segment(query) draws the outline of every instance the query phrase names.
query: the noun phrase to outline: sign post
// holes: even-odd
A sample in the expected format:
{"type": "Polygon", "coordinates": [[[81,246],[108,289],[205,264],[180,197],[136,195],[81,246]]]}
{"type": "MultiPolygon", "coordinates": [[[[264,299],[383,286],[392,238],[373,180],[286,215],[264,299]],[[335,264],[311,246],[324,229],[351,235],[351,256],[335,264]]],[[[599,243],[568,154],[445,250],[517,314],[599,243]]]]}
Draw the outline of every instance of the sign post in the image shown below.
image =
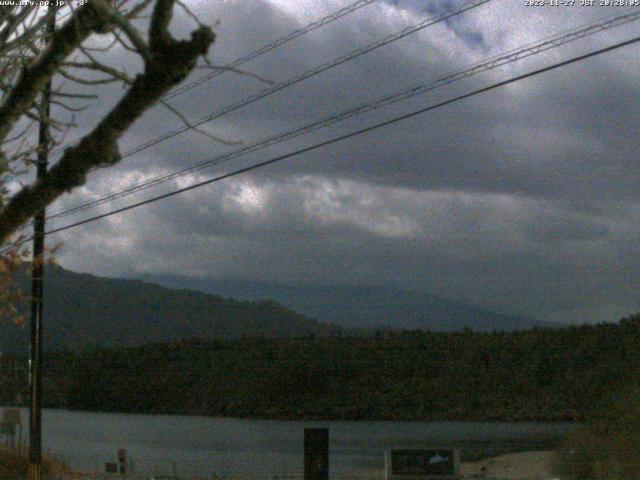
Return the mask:
{"type": "Polygon", "coordinates": [[[326,428],[306,428],[304,431],[304,480],[328,480],[329,476],[329,430],[326,428]]]}

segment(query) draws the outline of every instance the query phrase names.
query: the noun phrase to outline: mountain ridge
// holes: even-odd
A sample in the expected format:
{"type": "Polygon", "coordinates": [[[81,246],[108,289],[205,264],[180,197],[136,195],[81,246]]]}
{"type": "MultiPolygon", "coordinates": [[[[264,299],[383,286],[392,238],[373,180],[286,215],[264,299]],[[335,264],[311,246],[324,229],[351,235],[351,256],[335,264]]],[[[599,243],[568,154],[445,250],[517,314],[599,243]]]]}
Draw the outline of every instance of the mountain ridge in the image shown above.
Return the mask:
{"type": "MultiPolygon", "coordinates": [[[[244,336],[284,337],[325,336],[342,333],[344,329],[315,321],[274,302],[243,302],[185,288],[173,289],[134,279],[115,279],[70,271],[58,266],[48,266],[45,270],[44,293],[44,310],[45,314],[44,343],[47,350],[78,349],[118,346],[137,346],[147,343],[179,340],[187,338],[238,338],[244,336]]],[[[25,351],[28,344],[28,329],[3,320],[0,338],[0,351],[25,351]]],[[[25,269],[18,277],[18,284],[28,293],[29,279],[25,269]]],[[[28,311],[28,305],[22,304],[18,309],[23,313],[28,311]]]]}
{"type": "MultiPolygon", "coordinates": [[[[70,271],[58,266],[47,266],[44,285],[44,302],[45,316],[44,341],[46,350],[79,349],[119,346],[136,346],[147,343],[197,338],[205,339],[251,337],[287,338],[311,336],[354,335],[370,335],[376,330],[426,330],[448,332],[469,328],[477,331],[520,330],[551,325],[529,317],[501,314],[479,307],[431,295],[390,288],[336,285],[332,286],[294,286],[236,279],[232,280],[198,279],[176,276],[142,276],[126,279],[111,278],[70,271]]],[[[28,351],[28,328],[16,326],[6,321],[1,325],[0,352],[28,351]]],[[[29,292],[29,276],[26,267],[18,279],[25,292],[29,292]]],[[[21,313],[28,312],[28,306],[24,304],[20,306],[21,313]]]]}
{"type": "Polygon", "coordinates": [[[501,313],[482,307],[425,293],[388,287],[340,285],[289,285],[272,282],[262,282],[233,278],[214,279],[210,278],[199,279],[175,275],[138,275],[139,279],[174,288],[178,285],[185,285],[194,290],[251,301],[271,299],[311,318],[348,328],[369,329],[374,328],[417,329],[439,331],[454,331],[470,328],[477,331],[516,330],[560,326],[528,316],[501,313]]]}

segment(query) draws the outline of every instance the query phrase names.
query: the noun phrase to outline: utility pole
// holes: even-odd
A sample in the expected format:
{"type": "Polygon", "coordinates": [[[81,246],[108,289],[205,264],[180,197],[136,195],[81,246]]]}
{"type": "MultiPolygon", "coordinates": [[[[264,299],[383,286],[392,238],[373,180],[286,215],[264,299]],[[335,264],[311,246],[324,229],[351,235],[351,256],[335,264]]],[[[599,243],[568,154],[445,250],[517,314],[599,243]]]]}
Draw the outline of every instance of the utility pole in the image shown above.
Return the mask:
{"type": "MultiPolygon", "coordinates": [[[[42,452],[42,431],[41,410],[42,388],[42,357],[43,335],[42,327],[43,313],[44,234],[45,230],[45,209],[41,208],[34,217],[34,233],[32,267],[32,280],[30,336],[29,375],[30,399],[29,424],[29,459],[28,480],[41,480],[42,452]]],[[[50,78],[42,93],[40,113],[37,165],[37,180],[43,179],[47,175],[49,142],[49,121],[52,83],[50,78]]],[[[45,45],[48,41],[55,30],[55,18],[56,10],[52,1],[47,11],[48,19],[46,23],[45,45]]]]}

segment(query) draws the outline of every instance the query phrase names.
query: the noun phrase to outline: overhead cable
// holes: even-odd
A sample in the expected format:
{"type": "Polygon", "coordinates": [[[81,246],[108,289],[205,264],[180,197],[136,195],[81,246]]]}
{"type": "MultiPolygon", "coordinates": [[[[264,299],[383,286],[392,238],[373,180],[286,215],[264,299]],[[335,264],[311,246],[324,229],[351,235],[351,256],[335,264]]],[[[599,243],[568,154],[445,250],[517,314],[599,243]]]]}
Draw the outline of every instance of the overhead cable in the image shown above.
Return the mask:
{"type": "MultiPolygon", "coordinates": [[[[168,100],[184,93],[210,80],[227,72],[234,71],[240,66],[262,55],[272,51],[287,43],[312,31],[327,25],[378,0],[358,0],[353,3],[346,6],[326,16],[290,33],[243,56],[227,64],[215,68],[212,72],[184,85],[182,85],[172,90],[162,97],[163,100],[168,100]]],[[[58,154],[78,142],[72,142],[52,150],[51,155],[58,154]]]]}
{"type": "Polygon", "coordinates": [[[217,157],[196,164],[178,171],[156,177],[125,188],[89,202],[51,214],[48,219],[64,217],[159,185],[202,169],[214,166],[262,149],[314,131],[382,107],[423,94],[452,83],[546,51],[610,28],[640,20],[640,10],[630,14],[616,16],[602,21],[581,26],[570,31],[559,34],[489,58],[461,70],[443,76],[439,78],[362,104],[356,107],[310,123],[292,130],[271,136],[263,140],[217,157]]]}
{"type": "Polygon", "coordinates": [[[203,181],[139,202],[57,228],[47,231],[47,236],[64,231],[162,200],[214,183],[271,165],[292,157],[300,155],[394,124],[483,93],[488,92],[507,85],[579,62],[609,52],[640,42],[640,36],[603,48],[545,67],[492,84],[455,97],[373,125],[285,154],[203,181]]]}
{"type": "Polygon", "coordinates": [[[220,67],[220,68],[191,82],[176,88],[167,94],[163,99],[167,100],[184,93],[226,72],[236,68],[293,40],[312,31],[328,24],[360,9],[378,0],[359,0],[335,12],[309,24],[253,51],[248,54],[220,67]]]}
{"type": "MultiPolygon", "coordinates": [[[[436,17],[431,17],[372,43],[354,50],[349,53],[336,58],[330,61],[303,72],[232,104],[210,113],[192,122],[179,128],[161,135],[122,153],[120,158],[124,158],[134,155],[192,129],[244,107],[273,94],[357,58],[370,52],[406,37],[416,32],[454,17],[474,8],[478,7],[493,0],[472,0],[458,8],[444,13],[436,17]]],[[[58,153],[68,147],[64,146],[54,150],[58,153]]]]}

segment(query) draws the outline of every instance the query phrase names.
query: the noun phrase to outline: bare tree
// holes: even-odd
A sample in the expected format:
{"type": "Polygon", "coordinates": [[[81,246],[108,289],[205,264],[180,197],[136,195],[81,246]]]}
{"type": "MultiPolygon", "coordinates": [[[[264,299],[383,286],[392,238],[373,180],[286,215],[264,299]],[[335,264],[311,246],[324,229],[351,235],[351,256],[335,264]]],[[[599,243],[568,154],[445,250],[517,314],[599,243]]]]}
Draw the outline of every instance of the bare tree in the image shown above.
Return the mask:
{"type": "Polygon", "coordinates": [[[179,0],[50,0],[61,5],[60,9],[37,6],[38,2],[2,2],[0,12],[0,318],[11,317],[17,324],[22,321],[15,306],[24,298],[14,280],[15,274],[28,251],[21,230],[36,213],[65,193],[83,184],[89,171],[119,162],[118,140],[145,111],[159,101],[188,125],[186,117],[160,97],[187,77],[201,58],[210,66],[206,56],[215,36],[211,29],[200,22],[179,0]],[[28,180],[41,150],[37,126],[46,124],[47,150],[55,147],[62,152],[43,179],[28,180]],[[188,40],[177,40],[169,31],[172,15],[179,6],[196,24],[188,40]],[[122,86],[119,100],[114,100],[102,116],[84,115],[85,110],[107,89],[112,94],[114,84],[122,86]],[[129,63],[142,65],[135,71],[128,71],[117,64],[115,59],[122,61],[123,51],[129,63]],[[59,147],[81,122],[83,128],[75,130],[77,139],[66,148],[59,147]],[[57,15],[54,29],[44,29],[52,15],[57,15]],[[46,91],[50,102],[41,101],[46,91]],[[48,102],[53,109],[42,108],[48,102]],[[51,90],[48,83],[55,77],[51,90]]]}
{"type": "MultiPolygon", "coordinates": [[[[83,184],[88,173],[95,168],[113,165],[119,161],[118,140],[145,111],[158,102],[165,93],[188,76],[200,58],[204,60],[215,37],[210,28],[201,24],[185,5],[175,0],[76,0],[75,5],[67,5],[57,12],[60,18],[53,33],[46,33],[44,27],[48,15],[56,15],[56,10],[33,6],[0,6],[0,191],[0,246],[7,246],[16,241],[16,232],[40,209],[46,206],[63,194],[83,184]],[[41,121],[46,122],[53,133],[49,136],[49,147],[61,143],[67,132],[76,127],[75,116],[96,98],[96,93],[107,84],[121,83],[125,89],[122,97],[55,161],[45,178],[16,187],[16,177],[33,167],[38,151],[33,128],[41,121]],[[170,33],[169,28],[174,9],[182,7],[197,24],[188,39],[178,40],[170,33]],[[138,72],[127,72],[109,62],[108,52],[116,48],[135,56],[142,66],[138,72]],[[51,95],[56,114],[46,115],[38,99],[54,74],[60,80],[55,83],[51,95]]],[[[10,270],[19,257],[14,254],[0,258],[6,270],[10,270]]]]}

